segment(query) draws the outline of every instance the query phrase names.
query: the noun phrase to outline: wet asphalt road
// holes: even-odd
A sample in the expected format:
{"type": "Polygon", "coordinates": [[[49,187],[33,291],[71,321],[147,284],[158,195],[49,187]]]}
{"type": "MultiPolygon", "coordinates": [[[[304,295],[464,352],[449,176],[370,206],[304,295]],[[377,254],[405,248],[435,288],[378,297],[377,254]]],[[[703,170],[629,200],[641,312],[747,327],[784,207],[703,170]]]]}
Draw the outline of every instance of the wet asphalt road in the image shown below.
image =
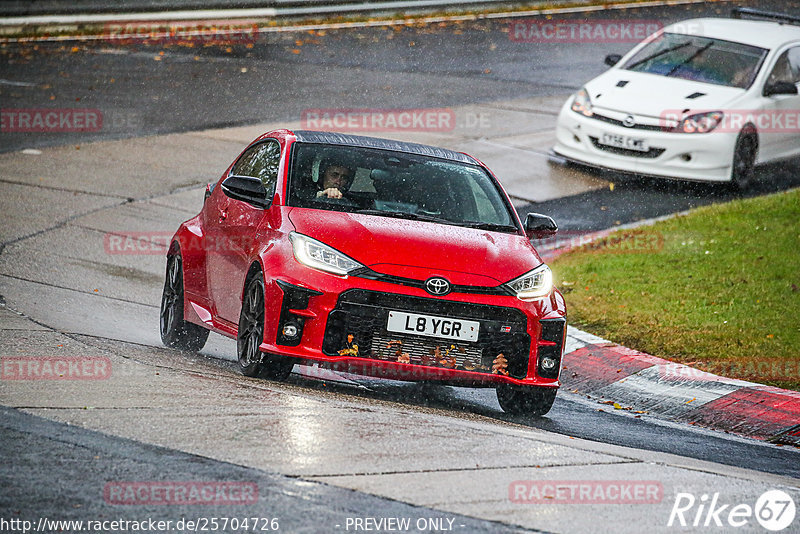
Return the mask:
{"type": "Polygon", "coordinates": [[[531,418],[504,414],[497,403],[494,389],[465,388],[370,379],[347,375],[356,384],[335,384],[309,379],[297,374],[301,368],[295,367],[296,374],[292,375],[290,382],[307,387],[338,391],[342,393],[405,403],[428,408],[437,408],[457,413],[474,414],[569,436],[645,450],[667,453],[796,478],[800,478],[799,452],[791,447],[780,447],[749,439],[745,439],[710,430],[661,421],[647,415],[639,416],[617,412],[593,399],[589,399],[565,390],[560,392],[551,411],[542,418],[531,418]]]}
{"type": "MultiPolygon", "coordinates": [[[[0,467],[0,478],[6,488],[14,488],[14,493],[0,490],[0,515],[6,521],[32,521],[34,528],[40,518],[52,521],[118,521],[145,522],[141,529],[119,527],[108,531],[156,531],[149,522],[170,522],[170,532],[210,531],[235,532],[283,531],[296,533],[319,532],[324,524],[331,531],[346,531],[347,518],[376,517],[410,518],[412,522],[447,519],[452,520],[453,530],[461,532],[520,532],[517,528],[455,514],[444,514],[438,511],[328,485],[270,473],[73,427],[3,407],[0,411],[0,427],[4,436],[0,441],[0,453],[5,460],[0,467]],[[167,506],[157,503],[128,506],[114,504],[110,491],[104,492],[107,484],[123,487],[127,481],[157,481],[165,488],[171,483],[224,481],[232,486],[249,489],[255,498],[238,505],[223,501],[205,505],[179,504],[167,506]],[[217,518],[215,530],[211,518],[217,518]],[[39,469],[45,463],[50,469],[39,469]]],[[[49,532],[81,532],[73,522],[71,528],[50,523],[49,532]]],[[[4,526],[3,531],[22,531],[4,526]]]]}
{"type": "MultiPolygon", "coordinates": [[[[49,420],[14,409],[0,407],[0,453],[5,460],[0,467],[0,479],[5,489],[0,492],[0,508],[3,518],[37,522],[40,517],[55,521],[172,521],[210,522],[213,518],[262,518],[261,529],[275,519],[283,532],[346,531],[347,518],[408,518],[412,521],[452,520],[455,532],[533,532],[528,529],[412,505],[301,478],[264,471],[113,436],[49,420]],[[243,505],[216,503],[202,505],[180,504],[169,506],[157,503],[128,506],[115,504],[104,491],[107,485],[121,485],[129,481],[156,481],[162,486],[174,483],[223,481],[227,484],[255,485],[258,498],[243,505]]],[[[479,418],[536,428],[565,435],[706,460],[796,478],[800,477],[797,451],[717,434],[712,432],[609,413],[599,413],[595,404],[570,393],[560,394],[550,414],[537,420],[505,416],[496,404],[493,391],[353,378],[357,383],[337,384],[330,381],[311,380],[295,373],[287,382],[308,390],[324,390],[327,395],[360,398],[365,407],[376,401],[396,402],[426,410],[441,410],[469,420],[479,418]]],[[[196,373],[221,373],[225,380],[244,388],[251,387],[227,361],[195,356],[196,373]]],[[[101,342],[105,348],[130,354],[130,346],[101,342]]],[[[165,362],[186,356],[174,352],[160,357],[165,362]]],[[[219,528],[222,532],[241,532],[245,529],[219,528]]],[[[191,527],[178,528],[172,531],[194,531],[191,527]]]]}

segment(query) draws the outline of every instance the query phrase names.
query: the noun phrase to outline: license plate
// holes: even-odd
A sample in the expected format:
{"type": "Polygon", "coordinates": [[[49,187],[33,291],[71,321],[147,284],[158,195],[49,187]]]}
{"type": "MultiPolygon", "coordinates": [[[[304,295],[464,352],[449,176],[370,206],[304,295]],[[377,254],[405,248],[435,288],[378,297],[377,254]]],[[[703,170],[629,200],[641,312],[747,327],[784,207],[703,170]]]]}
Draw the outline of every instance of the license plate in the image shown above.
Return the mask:
{"type": "Polygon", "coordinates": [[[642,152],[649,152],[649,146],[646,140],[641,138],[635,138],[623,135],[607,133],[603,133],[599,141],[601,144],[614,147],[642,152]]]}
{"type": "Polygon", "coordinates": [[[424,315],[395,311],[389,311],[387,330],[392,332],[472,342],[477,341],[479,332],[480,323],[476,321],[424,315]]]}

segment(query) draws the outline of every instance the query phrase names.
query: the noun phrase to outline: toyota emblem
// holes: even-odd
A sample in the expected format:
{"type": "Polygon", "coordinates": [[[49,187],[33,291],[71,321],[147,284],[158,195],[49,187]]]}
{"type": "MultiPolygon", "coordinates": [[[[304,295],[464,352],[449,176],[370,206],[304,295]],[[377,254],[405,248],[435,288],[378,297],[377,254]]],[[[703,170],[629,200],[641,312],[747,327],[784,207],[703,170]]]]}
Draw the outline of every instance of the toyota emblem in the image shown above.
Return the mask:
{"type": "Polygon", "coordinates": [[[635,119],[633,115],[627,115],[622,122],[624,126],[629,128],[633,127],[636,123],[635,124],[635,119]]]}
{"type": "Polygon", "coordinates": [[[433,277],[428,279],[425,283],[425,287],[427,292],[433,295],[440,296],[448,294],[451,290],[450,283],[446,279],[439,277],[433,277]]]}

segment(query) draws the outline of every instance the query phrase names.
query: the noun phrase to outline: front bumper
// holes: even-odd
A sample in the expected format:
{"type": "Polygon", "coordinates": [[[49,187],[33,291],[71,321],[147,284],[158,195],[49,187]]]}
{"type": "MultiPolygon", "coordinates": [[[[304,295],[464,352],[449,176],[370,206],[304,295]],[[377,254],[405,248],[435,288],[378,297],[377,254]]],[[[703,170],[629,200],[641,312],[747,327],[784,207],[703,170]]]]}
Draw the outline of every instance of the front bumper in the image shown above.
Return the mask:
{"type": "MultiPolygon", "coordinates": [[[[568,102],[561,108],[556,129],[556,143],[552,151],[570,161],[590,166],[640,175],[708,182],[730,182],[733,154],[737,133],[711,131],[706,134],[680,134],[651,129],[628,128],[607,121],[581,115],[572,111],[568,102]],[[645,140],[650,148],[650,152],[638,152],[633,150],[610,147],[598,142],[604,133],[645,140]]],[[[605,112],[598,112],[608,117],[612,114],[605,112]]]]}
{"type": "Polygon", "coordinates": [[[502,383],[548,387],[558,387],[566,328],[563,297],[556,291],[547,299],[525,302],[512,296],[453,292],[445,297],[433,297],[422,289],[352,276],[340,277],[302,267],[302,272],[308,275],[301,280],[284,273],[266,284],[266,315],[265,336],[261,351],[289,356],[337,370],[386,378],[413,381],[432,381],[471,386],[490,386],[502,383]],[[480,322],[478,341],[470,342],[390,332],[386,329],[390,310],[480,322]],[[290,323],[299,329],[299,334],[293,339],[286,339],[283,328],[290,323]],[[545,356],[555,360],[557,364],[549,369],[542,366],[545,356]]]}

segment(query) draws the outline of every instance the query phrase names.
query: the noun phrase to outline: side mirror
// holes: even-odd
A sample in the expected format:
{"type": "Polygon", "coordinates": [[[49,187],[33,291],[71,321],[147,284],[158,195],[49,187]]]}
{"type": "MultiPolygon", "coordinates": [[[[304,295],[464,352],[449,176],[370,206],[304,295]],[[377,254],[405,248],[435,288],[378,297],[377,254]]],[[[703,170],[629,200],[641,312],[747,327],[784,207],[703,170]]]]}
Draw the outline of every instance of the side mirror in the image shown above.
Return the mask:
{"type": "Polygon", "coordinates": [[[798,88],[794,83],[786,81],[779,81],[765,86],[762,95],[766,97],[774,95],[798,95],[798,88]]]}
{"type": "Polygon", "coordinates": [[[271,202],[267,197],[267,191],[260,179],[253,177],[232,175],[225,179],[221,184],[222,190],[228,197],[246,202],[256,207],[263,209],[269,207],[271,202]]]}
{"type": "Polygon", "coordinates": [[[542,239],[553,236],[557,233],[558,227],[554,220],[548,216],[536,213],[529,213],[526,218],[525,223],[525,230],[526,236],[530,239],[542,239]]]}
{"type": "Polygon", "coordinates": [[[604,61],[606,65],[614,67],[622,58],[622,55],[618,54],[610,54],[606,56],[604,61]]]}

